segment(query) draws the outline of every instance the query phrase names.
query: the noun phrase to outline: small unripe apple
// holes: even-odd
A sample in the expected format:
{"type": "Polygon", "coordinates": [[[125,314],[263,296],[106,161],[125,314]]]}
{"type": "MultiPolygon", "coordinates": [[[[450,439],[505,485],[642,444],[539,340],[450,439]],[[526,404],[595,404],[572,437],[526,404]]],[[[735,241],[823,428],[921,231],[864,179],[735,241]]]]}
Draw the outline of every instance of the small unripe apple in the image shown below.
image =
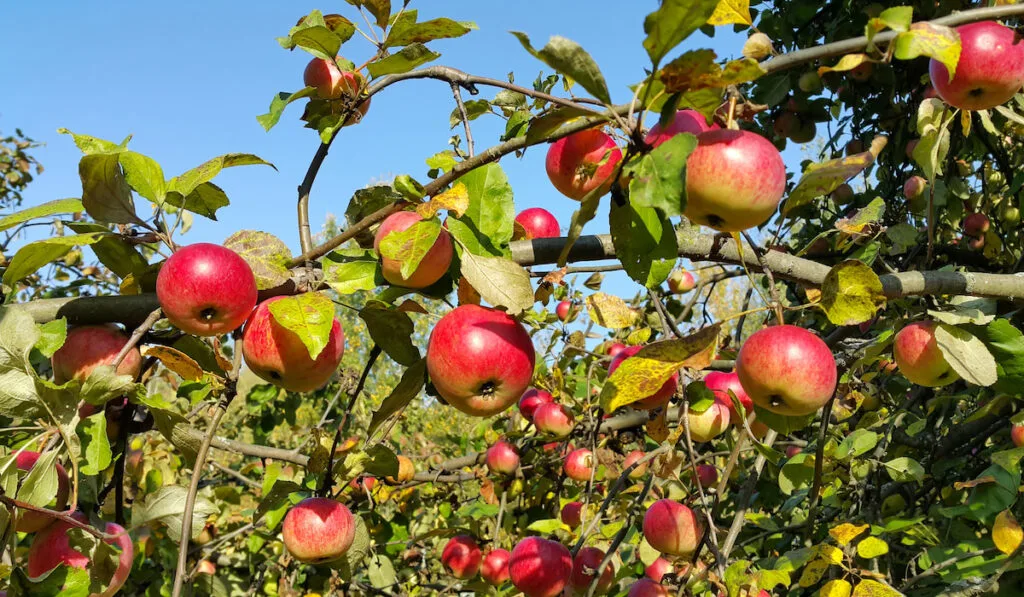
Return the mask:
{"type": "Polygon", "coordinates": [[[528,421],[532,422],[534,414],[537,408],[543,404],[555,402],[553,396],[549,393],[543,390],[536,388],[530,388],[525,391],[519,400],[518,407],[523,417],[528,421]]]}
{"type": "Polygon", "coordinates": [[[288,297],[276,296],[260,303],[247,322],[243,332],[243,357],[250,370],[262,379],[287,390],[295,392],[309,392],[319,389],[328,383],[337,369],[343,355],[345,344],[345,336],[338,319],[334,318],[328,341],[316,359],[311,359],[308,350],[299,335],[278,323],[271,313],[269,306],[279,300],[283,300],[288,297]]]}
{"type": "Polygon", "coordinates": [[[458,535],[451,538],[444,547],[441,558],[443,564],[456,579],[468,579],[477,575],[482,562],[482,552],[474,539],[467,535],[458,535]]]}
{"type": "MultiPolygon", "coordinates": [[[[22,511],[15,528],[16,532],[30,533],[37,532],[53,523],[55,519],[38,512],[22,511]]],[[[57,479],[57,493],[50,507],[54,510],[61,511],[66,507],[70,488],[69,478],[65,470],[59,463],[55,463],[57,479]]],[[[15,458],[15,462],[18,469],[27,473],[34,468],[41,454],[35,451],[23,450],[15,458]]]]}
{"type": "Polygon", "coordinates": [[[956,28],[961,44],[961,50],[954,77],[950,80],[949,72],[944,64],[934,58],[930,62],[931,82],[939,96],[948,104],[963,110],[987,110],[1007,102],[1019,91],[1024,83],[1024,45],[1019,40],[1014,30],[993,21],[983,21],[962,25],[956,28]]]}
{"type": "Polygon", "coordinates": [[[708,408],[702,412],[698,413],[691,409],[688,413],[688,423],[691,439],[695,442],[707,442],[724,433],[729,426],[730,420],[730,407],[717,397],[708,408]]]}
{"type": "Polygon", "coordinates": [[[831,194],[832,199],[839,205],[844,205],[850,202],[854,198],[855,194],[852,188],[849,184],[844,183],[835,189],[831,194]]]}
{"type": "Polygon", "coordinates": [[[893,355],[900,372],[912,383],[928,387],[941,387],[957,381],[959,377],[946,360],[935,339],[935,331],[938,326],[934,321],[922,321],[912,323],[902,328],[896,335],[893,345],[893,355]]]}
{"type": "MultiPolygon", "coordinates": [[[[57,521],[36,533],[29,548],[25,571],[30,579],[36,579],[61,565],[86,570],[91,566],[91,558],[72,547],[67,533],[74,527],[63,521],[57,521]]],[[[111,597],[117,593],[124,584],[131,569],[134,552],[132,540],[123,527],[114,523],[106,523],[104,533],[118,536],[104,541],[109,545],[114,546],[120,550],[117,567],[106,583],[107,589],[94,597],[111,597]]],[[[81,522],[87,522],[85,514],[76,513],[72,516],[81,522]]]]}
{"type": "MultiPolygon", "coordinates": [[[[99,366],[112,365],[120,351],[129,340],[119,327],[113,324],[74,326],[68,332],[64,344],[53,355],[51,361],[55,383],[62,384],[72,379],[83,381],[99,366]]],[[[117,367],[117,374],[137,377],[141,369],[141,356],[138,348],[133,347],[125,356],[117,367]]]]}
{"type": "Polygon", "coordinates": [[[610,190],[615,170],[622,157],[622,152],[616,145],[614,139],[600,129],[590,129],[575,133],[554,142],[549,148],[546,159],[546,169],[549,179],[558,191],[571,199],[580,200],[593,191],[603,195],[610,190]]]}
{"type": "Polygon", "coordinates": [[[505,475],[513,475],[518,468],[520,463],[520,457],[515,447],[506,441],[500,440],[488,448],[485,455],[486,464],[491,473],[505,475]]]}
{"type": "Polygon", "coordinates": [[[663,557],[659,557],[644,569],[645,576],[656,583],[660,583],[665,574],[674,573],[674,568],[671,562],[663,557]]]}
{"type": "Polygon", "coordinates": [[[1024,447],[1024,423],[1020,423],[1012,425],[1010,433],[1011,439],[1013,443],[1016,447],[1024,447]]]}
{"type": "Polygon", "coordinates": [[[557,305],[556,310],[556,315],[560,321],[565,322],[569,320],[573,314],[572,313],[572,303],[567,300],[563,300],[557,305]]]}
{"type": "Polygon", "coordinates": [[[430,378],[439,395],[450,405],[469,415],[483,417],[495,415],[505,410],[519,399],[530,385],[534,373],[535,353],[531,338],[523,326],[505,312],[476,305],[462,305],[447,313],[434,326],[428,342],[426,363],[430,378]]]}
{"type": "Polygon", "coordinates": [[[787,458],[792,458],[799,454],[803,451],[799,446],[791,445],[786,448],[785,454],[787,458]]]}
{"type": "Polygon", "coordinates": [[[713,123],[709,125],[702,114],[694,110],[684,109],[676,112],[672,120],[667,127],[662,128],[660,122],[651,127],[644,140],[649,145],[656,147],[675,136],[682,133],[688,133],[696,135],[705,131],[720,128],[717,124],[713,123]]]}
{"type": "MultiPolygon", "coordinates": [[[[386,281],[394,285],[409,288],[425,288],[440,280],[448,271],[454,253],[451,238],[447,230],[442,227],[434,243],[408,277],[402,275],[401,270],[403,261],[381,256],[381,272],[386,281]]],[[[374,250],[380,255],[380,245],[387,236],[393,233],[403,232],[424,218],[414,211],[399,211],[389,216],[381,224],[374,238],[374,250]]]]}
{"type": "Polygon", "coordinates": [[[487,582],[493,586],[497,586],[509,580],[509,561],[511,557],[511,553],[507,550],[503,549],[492,549],[483,559],[480,571],[482,578],[487,582]]]}
{"type": "Polygon", "coordinates": [[[235,252],[222,246],[208,243],[198,243],[178,249],[162,266],[157,277],[156,290],[159,303],[165,317],[183,332],[199,336],[215,336],[229,333],[243,325],[257,303],[257,288],[255,278],[248,264],[235,252]]]}
{"type": "Polygon", "coordinates": [[[927,187],[927,180],[920,176],[912,176],[905,181],[903,188],[903,194],[907,199],[912,201],[923,197],[927,187]]]}
{"type": "Polygon", "coordinates": [[[668,588],[648,578],[644,578],[636,581],[630,587],[627,597],[671,597],[672,594],[668,588]]]}
{"type": "Polygon", "coordinates": [[[573,561],[569,550],[560,543],[538,537],[527,537],[519,542],[512,551],[509,563],[510,578],[514,586],[528,597],[557,597],[568,584],[573,568],[573,561]]]}
{"type": "Polygon", "coordinates": [[[714,393],[716,398],[726,404],[729,410],[729,418],[731,423],[737,426],[743,426],[743,418],[733,406],[730,391],[734,394],[744,408],[747,415],[753,412],[754,403],[743,388],[738,375],[734,372],[712,372],[707,374],[704,379],[705,386],[714,393]]]}
{"type": "Polygon", "coordinates": [[[352,545],[355,535],[356,521],[349,508],[334,499],[311,497],[303,500],[291,508],[286,515],[282,524],[282,536],[285,547],[294,558],[305,563],[319,563],[333,561],[345,554],[352,545]]]}
{"type": "Polygon", "coordinates": [[[715,487],[718,481],[718,471],[713,465],[707,464],[699,464],[694,470],[693,475],[700,483],[701,487],[706,489],[708,488],[715,487]]]}
{"type": "MultiPolygon", "coordinates": [[[[573,560],[573,567],[569,585],[575,592],[585,593],[589,588],[593,580],[597,577],[596,572],[605,556],[605,552],[595,547],[582,547],[573,560]]],[[[603,569],[593,594],[598,595],[605,594],[613,583],[615,574],[611,562],[603,569]]]]}
{"type": "Polygon", "coordinates": [[[556,238],[560,236],[560,226],[554,215],[542,208],[528,208],[515,217],[515,229],[513,240],[525,240],[547,238],[556,238]]]}
{"type": "Polygon", "coordinates": [[[965,234],[974,237],[982,237],[990,228],[990,221],[987,215],[980,213],[973,213],[965,217],[963,224],[963,229],[965,234]]]}
{"type": "Polygon", "coordinates": [[[542,433],[553,438],[560,439],[570,436],[575,424],[573,415],[567,408],[560,404],[552,403],[546,403],[539,406],[534,413],[533,421],[538,430],[542,433]]]}
{"type": "Polygon", "coordinates": [[[814,71],[808,71],[803,73],[798,80],[798,86],[801,91],[810,94],[815,94],[821,92],[824,86],[820,76],[814,71]]]}
{"type": "Polygon", "coordinates": [[[1017,227],[1021,220],[1020,210],[1008,202],[1000,209],[1000,219],[1004,229],[1010,230],[1017,227]]]}
{"type": "Polygon", "coordinates": [[[800,123],[800,127],[789,137],[794,143],[803,144],[813,141],[816,137],[816,125],[814,121],[808,119],[804,119],[800,123]]]}
{"type": "MultiPolygon", "coordinates": [[[[635,450],[626,455],[623,461],[622,466],[624,470],[642,459],[647,454],[640,450],[635,450]]],[[[648,468],[648,463],[644,462],[638,466],[629,473],[629,478],[636,479],[643,477],[648,468]]]]}
{"type": "Polygon", "coordinates": [[[672,271],[668,279],[668,286],[671,293],[676,294],[684,294],[692,290],[696,285],[696,280],[692,273],[680,269],[672,271]]]}
{"type": "Polygon", "coordinates": [[[703,525],[696,515],[689,507],[670,499],[661,499],[652,504],[645,514],[642,527],[645,539],[654,549],[664,554],[687,557],[693,554],[701,540],[704,530],[703,525]]]}
{"type": "Polygon", "coordinates": [[[749,337],[740,349],[736,362],[736,371],[743,387],[754,403],[770,411],[787,416],[798,416],[810,414],[818,410],[830,399],[836,388],[838,375],[836,363],[830,349],[819,337],[805,329],[791,325],[780,325],[759,330],[749,337]]]}
{"type": "MultiPolygon", "coordinates": [[[[679,375],[677,371],[652,395],[630,404],[631,407],[643,410],[652,410],[658,408],[667,404],[676,391],[678,386],[679,375]]],[[[644,347],[640,346],[632,346],[623,349],[617,353],[610,362],[608,372],[610,378],[621,364],[638,353],[644,347]]]]}
{"type": "Polygon", "coordinates": [[[576,529],[581,524],[582,518],[583,503],[578,501],[574,501],[566,504],[562,508],[560,512],[560,517],[561,521],[572,529],[576,529]]]}
{"type": "Polygon", "coordinates": [[[591,450],[584,448],[580,448],[570,452],[565,459],[564,469],[567,476],[575,481],[586,482],[590,480],[593,472],[597,480],[603,477],[596,475],[595,470],[598,464],[591,450]]]}

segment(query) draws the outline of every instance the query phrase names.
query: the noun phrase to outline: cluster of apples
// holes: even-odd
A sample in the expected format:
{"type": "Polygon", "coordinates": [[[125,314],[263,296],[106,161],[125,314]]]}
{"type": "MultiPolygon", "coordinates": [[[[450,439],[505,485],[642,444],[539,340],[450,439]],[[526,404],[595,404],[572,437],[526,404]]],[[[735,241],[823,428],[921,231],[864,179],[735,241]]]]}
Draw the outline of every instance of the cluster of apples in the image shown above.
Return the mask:
{"type": "MultiPolygon", "coordinates": [[[[344,59],[339,55],[336,61],[314,58],[308,63],[303,74],[303,80],[306,87],[313,87],[316,91],[317,97],[323,100],[340,100],[355,101],[365,85],[365,79],[361,73],[357,71],[340,70],[337,63],[345,63],[344,59]]],[[[371,98],[367,98],[356,106],[356,110],[349,116],[343,126],[348,126],[359,123],[369,110],[371,98]]]]}

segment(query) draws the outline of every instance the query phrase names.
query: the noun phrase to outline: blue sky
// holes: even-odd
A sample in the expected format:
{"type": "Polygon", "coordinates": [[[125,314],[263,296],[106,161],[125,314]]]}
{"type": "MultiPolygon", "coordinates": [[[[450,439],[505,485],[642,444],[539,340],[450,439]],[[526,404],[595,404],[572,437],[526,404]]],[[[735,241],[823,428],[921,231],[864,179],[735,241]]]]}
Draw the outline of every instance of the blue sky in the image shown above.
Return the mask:
{"type": "MultiPolygon", "coordinates": [[[[267,134],[256,121],[276,92],[298,90],[309,54],[282,50],[275,39],[311,9],[341,13],[359,22],[353,8],[342,0],[330,3],[236,2],[198,0],[164,3],[114,1],[98,6],[62,0],[51,3],[19,2],[6,6],[3,39],[6,93],[0,109],[0,131],[9,134],[17,127],[45,145],[34,152],[47,170],[27,189],[26,205],[82,194],[77,172],[79,153],[69,137],[55,132],[59,127],[116,141],[133,134],[132,148],[158,160],[169,178],[214,156],[231,152],[254,153],[277,165],[278,171],[263,167],[234,168],[216,178],[232,201],[215,223],[200,217],[184,240],[220,242],[240,228],[260,229],[275,234],[297,251],[298,239],[295,218],[296,189],[319,142],[316,133],[300,126],[301,105],[292,105],[276,128],[267,134]]],[[[432,43],[443,56],[437,63],[501,79],[511,71],[527,87],[544,66],[525,52],[508,30],[524,30],[538,48],[554,33],[576,40],[596,58],[618,103],[629,99],[628,85],[641,79],[648,59],[642,48],[644,15],[657,8],[654,0],[626,4],[612,1],[499,1],[413,0],[422,20],[440,16],[476,22],[480,29],[458,39],[432,43]]],[[[354,189],[404,172],[425,180],[425,158],[444,149],[451,133],[447,117],[454,106],[448,85],[435,81],[409,81],[373,98],[373,106],[361,125],[346,128],[335,143],[312,192],[310,217],[315,231],[328,213],[342,214],[354,189]]],[[[501,161],[515,192],[517,210],[538,206],[551,210],[566,227],[577,203],[561,196],[549,183],[543,170],[544,148],[534,148],[522,160],[510,156],[501,161]]],[[[714,40],[697,33],[680,48],[711,47],[722,57],[737,57],[744,36],[720,26],[714,40]]],[[[478,149],[497,142],[504,123],[495,117],[483,117],[473,124],[478,149]]],[[[372,54],[372,46],[357,34],[341,48],[344,56],[359,64],[372,54]]],[[[607,232],[607,207],[587,229],[591,233],[607,232]]],[[[482,97],[492,97],[496,90],[482,88],[482,97]]],[[[621,278],[614,285],[632,295],[621,278]]]]}

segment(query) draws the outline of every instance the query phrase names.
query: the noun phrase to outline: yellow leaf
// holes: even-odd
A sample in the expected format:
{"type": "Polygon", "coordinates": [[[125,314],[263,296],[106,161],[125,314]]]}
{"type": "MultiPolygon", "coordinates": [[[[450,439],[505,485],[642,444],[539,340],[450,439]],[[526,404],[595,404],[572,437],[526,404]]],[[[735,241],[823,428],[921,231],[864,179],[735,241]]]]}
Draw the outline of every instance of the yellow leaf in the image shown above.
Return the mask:
{"type": "Polygon", "coordinates": [[[167,368],[180,376],[184,379],[190,381],[198,381],[203,377],[204,373],[202,367],[194,360],[184,353],[176,349],[170,347],[158,345],[147,345],[140,349],[142,356],[156,358],[167,368]]]}
{"type": "Polygon", "coordinates": [[[433,197],[427,203],[422,203],[416,207],[416,212],[425,219],[433,218],[437,212],[444,209],[448,210],[456,215],[456,217],[461,217],[469,207],[469,194],[466,186],[463,182],[458,182],[451,188],[433,197]]]}
{"type": "Polygon", "coordinates": [[[868,55],[863,53],[849,54],[842,57],[838,63],[831,67],[823,66],[818,69],[819,76],[823,75],[829,72],[838,72],[849,71],[866,62],[870,62],[868,55]]]}
{"type": "Polygon", "coordinates": [[[821,288],[822,293],[820,305],[831,322],[837,325],[854,325],[871,320],[877,311],[885,305],[886,299],[880,279],[869,266],[857,260],[848,260],[835,265],[826,276],[821,288]]]}
{"type": "Polygon", "coordinates": [[[869,559],[876,558],[889,552],[889,546],[885,541],[878,538],[869,536],[857,544],[857,553],[862,558],[869,559]]]}
{"type": "Polygon", "coordinates": [[[599,292],[587,297],[586,302],[590,319],[596,324],[609,329],[619,329],[631,326],[638,319],[638,313],[628,306],[621,298],[599,292]]]}
{"type": "Polygon", "coordinates": [[[720,0],[717,5],[712,15],[706,23],[710,25],[722,25],[735,24],[752,25],[752,20],[749,8],[749,0],[720,0]]]}
{"type": "Polygon", "coordinates": [[[819,593],[819,597],[850,597],[852,590],[852,586],[847,580],[837,579],[827,582],[821,589],[819,593]]]}
{"type": "Polygon", "coordinates": [[[843,554],[842,550],[832,545],[822,544],[817,547],[818,557],[833,564],[840,564],[843,560],[843,554]]]}
{"type": "Polygon", "coordinates": [[[855,588],[853,592],[853,597],[903,597],[903,594],[884,583],[874,580],[864,579],[855,588]]]}
{"type": "Polygon", "coordinates": [[[806,565],[798,583],[802,587],[809,587],[814,585],[821,579],[825,572],[830,567],[830,562],[822,559],[815,559],[806,565]]]}
{"type": "Polygon", "coordinates": [[[657,417],[648,421],[646,425],[646,431],[649,437],[655,441],[660,443],[665,441],[669,437],[669,432],[667,424],[667,409],[662,409],[657,417]]]}
{"type": "Polygon", "coordinates": [[[716,61],[717,55],[713,50],[701,49],[686,52],[661,69],[660,78],[668,93],[689,92],[706,89],[716,89],[756,80],[766,73],[757,61],[750,58],[733,60],[721,67],[716,61]]]}
{"type": "Polygon", "coordinates": [[[1021,526],[1009,510],[1005,510],[996,517],[992,531],[992,539],[998,549],[1008,555],[1014,552],[1024,540],[1024,531],[1021,526]]]}
{"type": "Polygon", "coordinates": [[[855,525],[848,523],[844,523],[830,529],[829,533],[836,542],[841,546],[845,546],[862,533],[869,528],[869,525],[855,525]]]}

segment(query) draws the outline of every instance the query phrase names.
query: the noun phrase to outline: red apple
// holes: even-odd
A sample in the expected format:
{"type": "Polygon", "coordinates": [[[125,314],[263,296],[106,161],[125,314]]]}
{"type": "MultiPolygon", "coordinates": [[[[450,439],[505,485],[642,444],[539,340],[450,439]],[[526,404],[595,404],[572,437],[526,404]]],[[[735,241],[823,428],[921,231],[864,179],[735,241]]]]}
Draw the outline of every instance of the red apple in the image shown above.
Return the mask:
{"type": "Polygon", "coordinates": [[[663,128],[660,122],[651,127],[644,140],[649,145],[656,147],[678,134],[685,133],[698,134],[709,130],[721,128],[715,123],[709,125],[703,115],[695,110],[686,109],[677,111],[668,125],[663,128]]]}
{"type": "MultiPolygon", "coordinates": [[[[640,450],[635,450],[626,455],[623,461],[622,467],[625,469],[642,459],[647,454],[640,450]]],[[[635,479],[641,478],[647,471],[648,465],[647,461],[634,469],[629,473],[629,477],[635,479]]]]}
{"type": "Polygon", "coordinates": [[[822,407],[833,395],[837,382],[837,367],[830,349],[820,338],[807,330],[793,325],[782,325],[759,330],[749,337],[740,349],[736,362],[736,371],[743,387],[754,403],[770,411],[787,416],[797,416],[810,414],[822,407]]]}
{"type": "Polygon", "coordinates": [[[928,387],[941,387],[957,381],[960,377],[950,366],[939,348],[935,339],[935,331],[938,326],[934,321],[922,321],[909,324],[901,329],[896,335],[893,346],[894,359],[900,372],[912,383],[928,387]]]}
{"type": "Polygon", "coordinates": [[[668,279],[668,286],[671,293],[676,294],[684,294],[692,290],[696,285],[696,280],[693,274],[687,271],[677,269],[671,273],[668,279]]]}
{"type": "Polygon", "coordinates": [[[661,499],[652,504],[645,514],[642,527],[644,536],[651,547],[664,554],[687,557],[693,554],[700,542],[704,531],[703,525],[696,515],[689,507],[670,499],[661,499]]]}
{"type": "Polygon", "coordinates": [[[724,433],[729,426],[730,420],[730,409],[728,405],[716,397],[712,404],[702,412],[698,413],[691,409],[688,413],[688,422],[691,439],[696,442],[707,442],[724,433]]]}
{"type": "Polygon", "coordinates": [[[918,139],[913,139],[908,141],[905,147],[905,154],[908,159],[913,159],[913,154],[920,140],[918,139]]]}
{"type": "Polygon", "coordinates": [[[912,176],[907,179],[904,184],[903,191],[904,195],[907,199],[912,201],[923,197],[927,187],[927,182],[922,176],[912,176]]]}
{"type": "MultiPolygon", "coordinates": [[[[59,566],[64,565],[80,569],[88,569],[91,564],[91,559],[71,546],[67,532],[75,527],[63,521],[57,521],[35,534],[28,552],[26,570],[27,575],[32,579],[36,579],[59,566]]],[[[104,530],[106,534],[119,536],[105,541],[109,545],[114,546],[120,550],[117,567],[107,583],[107,590],[93,597],[111,597],[116,594],[125,582],[131,569],[134,552],[132,541],[123,527],[114,523],[107,523],[104,530]]],[[[85,514],[76,513],[72,516],[81,522],[87,522],[85,514]]]]}
{"type": "Polygon", "coordinates": [[[613,175],[622,157],[622,152],[616,145],[614,139],[599,129],[591,129],[578,132],[554,142],[549,149],[546,158],[546,170],[549,178],[557,190],[571,199],[580,200],[596,189],[602,195],[610,190],[613,175]]]}
{"type": "Polygon", "coordinates": [[[572,303],[567,300],[563,300],[557,305],[556,310],[556,315],[560,321],[565,322],[569,320],[573,316],[572,309],[572,303]]]}
{"type": "Polygon", "coordinates": [[[572,529],[576,529],[581,524],[582,518],[583,503],[578,501],[568,502],[561,510],[560,515],[561,521],[567,525],[572,529]]]}
{"type": "Polygon", "coordinates": [[[523,417],[528,421],[532,422],[535,411],[542,404],[555,402],[553,396],[546,391],[535,388],[529,388],[522,396],[519,400],[518,407],[523,417]]]}
{"type": "MultiPolygon", "coordinates": [[[[631,403],[630,406],[637,409],[646,410],[651,410],[666,405],[677,390],[679,377],[678,372],[676,372],[652,395],[636,402],[631,403]]],[[[644,347],[640,346],[630,346],[619,351],[613,358],[609,365],[608,373],[610,378],[622,362],[638,353],[644,347]]]]}
{"type": "Polygon", "coordinates": [[[491,416],[504,411],[521,397],[532,381],[535,361],[535,353],[531,338],[521,324],[504,312],[475,305],[462,305],[447,313],[435,325],[428,342],[426,365],[433,385],[446,402],[466,414],[477,416],[491,416]]]}
{"type": "Polygon", "coordinates": [[[704,379],[706,387],[714,393],[715,397],[729,407],[730,422],[737,426],[743,426],[743,418],[738,411],[734,408],[732,400],[729,394],[730,390],[739,401],[748,415],[753,411],[753,402],[742,386],[736,372],[712,372],[707,374],[704,379]]]}
{"type": "MultiPolygon", "coordinates": [[[[434,243],[408,278],[401,275],[402,260],[381,257],[382,275],[391,284],[408,288],[425,288],[440,280],[448,271],[454,253],[450,234],[442,227],[434,243]]],[[[393,232],[402,232],[423,219],[418,213],[411,211],[400,211],[389,216],[381,224],[374,239],[374,249],[380,255],[380,245],[384,238],[393,232]]]]}
{"type": "Polygon", "coordinates": [[[700,464],[694,469],[693,476],[705,490],[708,488],[715,487],[718,481],[718,471],[713,465],[707,464],[700,464]]]}
{"type": "Polygon", "coordinates": [[[984,248],[985,244],[985,237],[974,238],[976,237],[967,237],[967,245],[970,250],[978,251],[984,248]]]}
{"type": "Polygon", "coordinates": [[[178,249],[162,266],[157,277],[156,290],[159,303],[165,317],[174,325],[186,333],[201,336],[215,336],[230,333],[242,325],[255,307],[257,300],[257,288],[255,278],[248,264],[235,252],[222,246],[208,243],[198,243],[178,249]]]}
{"type": "Polygon", "coordinates": [[[785,454],[787,458],[792,458],[802,452],[802,447],[791,445],[786,448],[785,454]]]}
{"type": "Polygon", "coordinates": [[[534,413],[533,421],[538,430],[542,433],[553,438],[561,439],[569,436],[574,428],[574,418],[571,412],[567,408],[562,405],[554,403],[547,403],[539,406],[534,413]]]}
{"type": "Polygon", "coordinates": [[[766,223],[775,211],[786,188],[786,168],[778,149],[769,141],[751,132],[738,130],[713,130],[698,135],[699,145],[689,157],[686,166],[686,188],[687,202],[684,214],[692,221],[724,232],[737,232],[766,223]]]}
{"type": "Polygon", "coordinates": [[[498,586],[505,582],[509,579],[509,561],[511,557],[511,553],[507,550],[503,549],[492,549],[484,558],[481,566],[480,573],[483,579],[493,586],[498,586]]]}
{"type": "Polygon", "coordinates": [[[673,565],[668,560],[663,557],[658,557],[657,559],[645,568],[645,576],[656,583],[660,583],[663,577],[667,574],[674,573],[675,571],[673,565]]]}
{"type": "Polygon", "coordinates": [[[319,563],[333,561],[345,554],[352,545],[355,535],[356,521],[349,509],[344,505],[332,499],[317,497],[311,497],[303,500],[290,509],[286,515],[282,524],[282,536],[285,547],[294,558],[304,563],[319,563]]]}
{"type": "MultiPolygon", "coordinates": [[[[596,572],[605,556],[605,552],[595,547],[582,547],[573,560],[573,566],[569,584],[572,589],[582,594],[587,592],[592,582],[597,576],[596,572]]],[[[610,562],[602,571],[593,594],[598,595],[607,593],[613,582],[615,573],[612,565],[610,562]]]]}
{"type": "Polygon", "coordinates": [[[511,444],[505,441],[498,441],[488,448],[485,455],[486,465],[492,474],[513,475],[518,468],[520,461],[520,457],[515,447],[511,444]]]}
{"type": "Polygon", "coordinates": [[[931,82],[940,98],[947,103],[963,110],[986,110],[1007,102],[1019,91],[1024,83],[1024,43],[1017,39],[1015,31],[994,21],[984,21],[962,25],[956,28],[961,44],[961,50],[954,76],[951,81],[947,67],[933,58],[930,63],[931,82]]]}
{"type": "Polygon", "coordinates": [[[512,551],[509,563],[510,578],[514,586],[527,597],[557,597],[568,584],[573,568],[572,556],[567,548],[558,542],[536,537],[527,537],[519,542],[512,551]]]}
{"type": "Polygon", "coordinates": [[[528,208],[515,217],[515,221],[518,225],[513,240],[525,240],[547,238],[556,238],[560,236],[560,226],[554,215],[542,208],[528,208]]]}
{"type": "MultiPolygon", "coordinates": [[[[590,480],[592,474],[599,464],[590,449],[580,448],[569,452],[565,459],[564,469],[567,476],[575,481],[586,482],[590,480]]],[[[603,476],[595,474],[595,479],[600,480],[603,476]]]]}
{"type": "Polygon", "coordinates": [[[628,347],[624,344],[616,342],[609,345],[606,350],[607,355],[614,358],[614,357],[627,348],[628,347]]]}
{"type": "MultiPolygon", "coordinates": [[[[53,523],[55,519],[40,513],[29,511],[23,511],[15,528],[16,532],[30,533],[37,532],[53,523]]],[[[59,463],[55,463],[57,479],[57,492],[50,508],[54,510],[61,511],[66,507],[70,489],[69,478],[65,470],[59,463]]],[[[24,450],[17,454],[15,461],[19,470],[27,472],[33,469],[40,456],[39,452],[24,450]]]]}
{"type": "Polygon", "coordinates": [[[216,574],[216,565],[208,559],[200,560],[196,568],[196,574],[203,574],[207,575],[212,576],[216,574]]]}
{"type": "Polygon", "coordinates": [[[981,237],[990,229],[990,221],[987,215],[980,213],[973,213],[965,217],[963,224],[964,233],[970,236],[977,237],[981,237]]]}
{"type": "Polygon", "coordinates": [[[1019,423],[1011,426],[1011,432],[1010,430],[1011,439],[1013,443],[1016,447],[1024,447],[1024,423],[1019,423]]]}
{"type": "MultiPolygon", "coordinates": [[[[318,97],[324,99],[355,98],[361,91],[365,82],[361,73],[354,71],[341,71],[333,61],[318,58],[314,58],[307,64],[303,78],[305,86],[316,88],[318,97]]],[[[344,126],[348,126],[360,122],[368,111],[371,103],[371,98],[367,98],[359,104],[354,114],[350,115],[344,126]]]]}
{"type": "Polygon", "coordinates": [[[348,486],[352,489],[359,492],[367,492],[372,491],[376,483],[376,478],[371,476],[363,476],[361,477],[352,479],[349,483],[348,486]]]}
{"type": "MultiPolygon", "coordinates": [[[[65,342],[53,355],[51,360],[55,383],[62,384],[72,379],[84,381],[95,368],[113,364],[120,351],[129,340],[119,327],[113,324],[100,325],[78,326],[69,330],[65,342]]],[[[117,367],[117,374],[137,377],[141,369],[141,354],[134,346],[125,356],[117,367]]]]}
{"type": "Polygon", "coordinates": [[[668,588],[647,578],[636,580],[630,587],[627,597],[671,597],[672,594],[668,588]]]}
{"type": "Polygon", "coordinates": [[[444,547],[441,558],[443,564],[456,579],[468,579],[477,575],[482,562],[482,552],[474,539],[467,535],[458,535],[451,538],[444,547]]]}
{"type": "Polygon", "coordinates": [[[345,344],[345,336],[338,319],[334,318],[328,342],[316,359],[311,359],[308,350],[299,336],[276,321],[269,310],[269,305],[288,297],[279,296],[270,298],[260,303],[247,322],[243,332],[243,355],[246,365],[260,378],[286,390],[296,392],[309,392],[319,389],[329,382],[337,369],[343,355],[345,344]]]}

